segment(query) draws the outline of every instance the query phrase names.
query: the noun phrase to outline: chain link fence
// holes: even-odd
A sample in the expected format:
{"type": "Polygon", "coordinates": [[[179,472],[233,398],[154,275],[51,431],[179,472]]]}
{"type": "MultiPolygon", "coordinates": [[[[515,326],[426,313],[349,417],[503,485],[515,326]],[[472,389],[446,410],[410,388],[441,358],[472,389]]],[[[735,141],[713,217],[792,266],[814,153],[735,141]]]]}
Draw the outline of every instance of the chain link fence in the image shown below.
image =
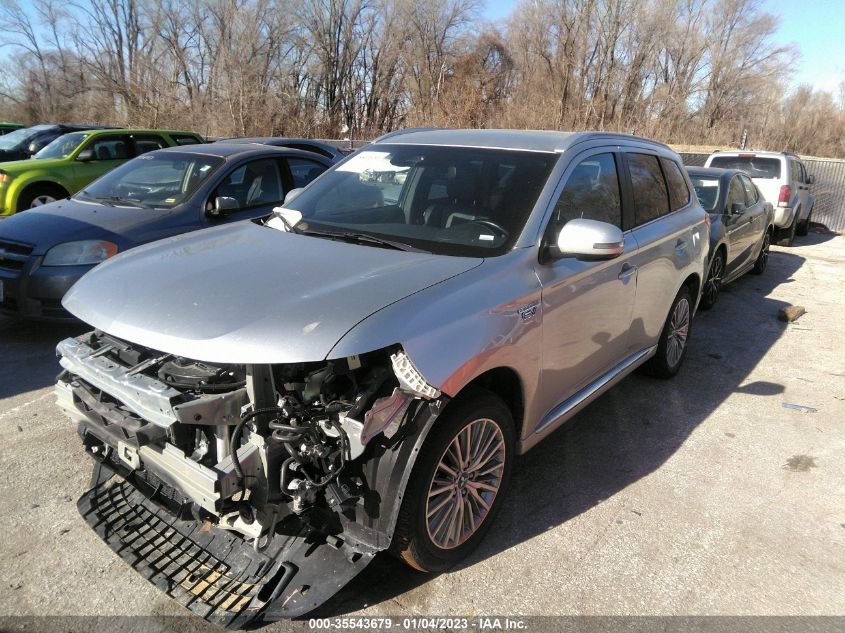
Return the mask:
{"type": "MultiPolygon", "coordinates": [[[[808,174],[815,175],[816,182],[809,188],[814,198],[814,205],[812,215],[812,221],[826,226],[829,230],[839,233],[845,232],[845,160],[817,158],[813,157],[801,157],[808,174]]],[[[700,153],[678,152],[686,166],[703,166],[710,153],[700,153]]]]}

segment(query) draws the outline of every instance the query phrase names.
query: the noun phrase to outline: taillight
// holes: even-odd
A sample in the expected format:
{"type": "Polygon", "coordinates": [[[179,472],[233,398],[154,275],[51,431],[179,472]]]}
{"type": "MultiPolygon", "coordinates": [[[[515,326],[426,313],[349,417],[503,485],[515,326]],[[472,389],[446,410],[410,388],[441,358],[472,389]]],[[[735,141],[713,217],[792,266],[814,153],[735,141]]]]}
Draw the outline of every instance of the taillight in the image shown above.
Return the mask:
{"type": "Polygon", "coordinates": [[[780,190],[778,201],[778,207],[787,207],[791,197],[791,187],[788,185],[781,185],[780,190]]]}

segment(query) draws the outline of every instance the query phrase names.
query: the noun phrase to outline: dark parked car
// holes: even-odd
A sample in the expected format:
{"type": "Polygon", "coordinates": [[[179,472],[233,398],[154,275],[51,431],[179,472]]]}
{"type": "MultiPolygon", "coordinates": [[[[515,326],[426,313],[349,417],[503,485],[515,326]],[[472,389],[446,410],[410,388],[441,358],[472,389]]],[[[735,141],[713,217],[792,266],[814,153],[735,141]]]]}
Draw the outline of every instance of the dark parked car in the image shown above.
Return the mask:
{"type": "Polygon", "coordinates": [[[333,163],[327,158],[298,150],[256,145],[213,144],[170,148],[150,152],[129,161],[95,181],[69,199],[48,204],[11,217],[0,223],[0,312],[19,317],[46,320],[62,320],[72,318],[60,305],[63,295],[81,276],[109,257],[141,244],[194,230],[267,215],[282,202],[287,192],[306,185],[333,163]]]}
{"type": "Polygon", "coordinates": [[[70,132],[100,129],[113,129],[106,126],[78,125],[38,125],[15,130],[0,136],[0,162],[28,159],[58,137],[70,132]]]}
{"type": "Polygon", "coordinates": [[[241,138],[223,139],[216,142],[231,143],[256,143],[275,146],[293,148],[316,153],[331,159],[336,162],[344,158],[353,152],[354,148],[341,148],[318,140],[301,138],[271,137],[239,137],[241,138]]]}
{"type": "Polygon", "coordinates": [[[0,122],[0,136],[5,135],[13,131],[24,128],[25,126],[16,123],[4,122],[0,122]]]}
{"type": "Polygon", "coordinates": [[[761,275],[766,268],[770,244],[774,230],[774,212],[771,203],[767,202],[757,187],[745,172],[733,169],[703,168],[690,167],[687,169],[699,201],[711,217],[709,270],[700,305],[701,309],[708,309],[715,304],[722,285],[734,280],[749,271],[761,275]]]}

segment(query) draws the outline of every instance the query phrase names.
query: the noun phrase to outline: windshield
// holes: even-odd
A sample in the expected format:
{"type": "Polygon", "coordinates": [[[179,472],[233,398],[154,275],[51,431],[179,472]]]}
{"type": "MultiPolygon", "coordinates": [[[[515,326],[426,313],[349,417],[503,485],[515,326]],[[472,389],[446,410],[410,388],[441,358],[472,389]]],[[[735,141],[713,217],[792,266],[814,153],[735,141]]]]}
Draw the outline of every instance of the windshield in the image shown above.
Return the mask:
{"type": "Polygon", "coordinates": [[[36,136],[41,129],[37,127],[18,129],[0,137],[0,150],[13,150],[28,146],[32,138],[36,136]]]}
{"type": "Polygon", "coordinates": [[[781,162],[778,158],[768,158],[753,156],[716,156],[710,162],[709,167],[715,167],[727,169],[735,169],[744,171],[753,178],[775,179],[780,178],[781,162]]]}
{"type": "Polygon", "coordinates": [[[147,153],[126,163],[97,180],[74,197],[79,199],[96,201],[108,204],[155,208],[171,208],[187,200],[218,166],[223,163],[223,159],[218,157],[176,153],[147,153]]]}
{"type": "Polygon", "coordinates": [[[80,144],[90,134],[85,132],[76,132],[62,135],[51,142],[34,155],[33,158],[38,159],[50,159],[67,158],[80,144]]]}
{"type": "Polygon", "coordinates": [[[360,152],[335,169],[323,175],[286,207],[302,212],[303,220],[295,227],[302,232],[325,232],[370,235],[438,254],[481,257],[500,255],[510,249],[521,231],[558,156],[554,154],[486,149],[392,144],[360,152]]]}
{"type": "Polygon", "coordinates": [[[719,198],[720,186],[718,178],[704,177],[698,177],[691,175],[690,177],[697,197],[702,207],[709,212],[713,212],[716,208],[719,198]]]}

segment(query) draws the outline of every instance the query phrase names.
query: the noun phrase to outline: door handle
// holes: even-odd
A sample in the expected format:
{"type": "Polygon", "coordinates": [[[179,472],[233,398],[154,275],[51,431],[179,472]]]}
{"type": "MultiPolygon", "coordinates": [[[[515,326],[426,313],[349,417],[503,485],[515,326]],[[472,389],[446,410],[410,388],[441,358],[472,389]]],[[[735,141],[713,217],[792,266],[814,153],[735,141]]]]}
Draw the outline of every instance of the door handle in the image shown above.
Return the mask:
{"type": "Polygon", "coordinates": [[[623,281],[627,281],[631,276],[637,272],[638,268],[635,266],[628,263],[625,263],[622,268],[618,275],[618,279],[623,281]]]}

